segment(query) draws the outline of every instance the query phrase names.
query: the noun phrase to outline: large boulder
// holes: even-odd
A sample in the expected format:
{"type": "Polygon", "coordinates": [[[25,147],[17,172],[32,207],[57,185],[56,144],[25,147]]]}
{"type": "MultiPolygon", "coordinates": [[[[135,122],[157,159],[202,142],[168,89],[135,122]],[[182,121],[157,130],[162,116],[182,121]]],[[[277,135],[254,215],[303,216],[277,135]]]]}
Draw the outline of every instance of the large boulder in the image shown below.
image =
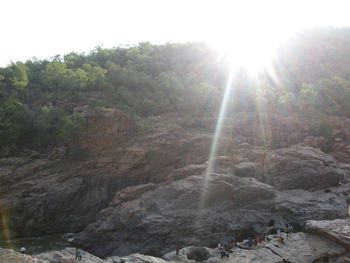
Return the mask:
{"type": "Polygon", "coordinates": [[[327,220],[319,221],[313,220],[307,221],[306,225],[306,229],[308,232],[315,233],[330,239],[346,248],[349,252],[350,250],[350,219],[348,218],[346,219],[327,220]]]}
{"type": "Polygon", "coordinates": [[[163,254],[163,259],[168,260],[166,261],[183,262],[191,262],[193,263],[198,262],[202,262],[208,260],[209,258],[217,256],[217,250],[215,249],[204,247],[189,246],[181,249],[180,249],[178,254],[177,255],[175,250],[164,255],[163,254]]]}
{"type": "Polygon", "coordinates": [[[327,188],[337,186],[344,181],[346,175],[346,171],[340,167],[335,159],[331,155],[327,154],[316,148],[299,145],[271,151],[259,148],[251,148],[237,149],[232,159],[238,162],[235,167],[235,171],[237,175],[247,177],[254,177],[279,189],[303,189],[313,191],[327,188]]]}

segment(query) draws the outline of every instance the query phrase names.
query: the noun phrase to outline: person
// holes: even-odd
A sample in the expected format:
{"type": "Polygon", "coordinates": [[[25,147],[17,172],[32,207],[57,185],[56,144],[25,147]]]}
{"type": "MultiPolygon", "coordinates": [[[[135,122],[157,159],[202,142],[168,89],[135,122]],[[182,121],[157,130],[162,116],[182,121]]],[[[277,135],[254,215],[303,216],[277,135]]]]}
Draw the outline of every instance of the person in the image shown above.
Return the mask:
{"type": "Polygon", "coordinates": [[[277,229],[277,236],[280,237],[281,235],[281,229],[277,229]]]}
{"type": "Polygon", "coordinates": [[[289,223],[288,227],[287,231],[288,229],[287,233],[288,231],[289,235],[291,235],[293,231],[293,227],[292,223],[289,223]]]}
{"type": "Polygon", "coordinates": [[[75,254],[75,259],[80,261],[82,259],[82,255],[81,251],[77,248],[76,247],[75,254]]]}
{"type": "Polygon", "coordinates": [[[225,241],[224,246],[225,251],[229,251],[229,245],[227,241],[226,243],[225,241]]]}
{"type": "Polygon", "coordinates": [[[270,235],[266,235],[266,241],[269,242],[272,240],[272,236],[270,235]]]}
{"type": "Polygon", "coordinates": [[[285,231],[287,235],[286,239],[287,238],[288,240],[289,235],[289,223],[286,223],[285,226],[285,231]]]}
{"type": "Polygon", "coordinates": [[[256,236],[255,237],[253,241],[255,248],[258,244],[258,238],[260,237],[256,236]]]}
{"type": "Polygon", "coordinates": [[[178,256],[179,255],[180,247],[180,243],[181,242],[177,241],[176,246],[176,255],[178,256]]]}
{"type": "Polygon", "coordinates": [[[220,252],[221,256],[221,258],[222,258],[226,257],[224,256],[229,257],[229,255],[225,250],[223,246],[219,243],[218,248],[220,252]]]}
{"type": "Polygon", "coordinates": [[[249,237],[248,240],[247,244],[250,249],[253,245],[253,241],[252,237],[249,237]]]}

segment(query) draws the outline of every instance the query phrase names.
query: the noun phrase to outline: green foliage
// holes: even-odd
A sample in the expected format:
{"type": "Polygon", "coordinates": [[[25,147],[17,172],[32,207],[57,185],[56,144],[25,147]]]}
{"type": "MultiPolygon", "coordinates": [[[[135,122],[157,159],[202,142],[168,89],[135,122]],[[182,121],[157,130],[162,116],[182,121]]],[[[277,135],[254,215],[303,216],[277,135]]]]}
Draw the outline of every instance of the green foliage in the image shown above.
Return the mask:
{"type": "MultiPolygon", "coordinates": [[[[135,46],[107,49],[98,46],[88,54],[70,53],[63,57],[57,56],[49,60],[32,60],[14,63],[0,70],[0,146],[16,150],[24,147],[38,149],[69,142],[83,124],[83,120],[72,112],[76,105],[89,105],[93,107],[111,107],[118,108],[134,118],[135,122],[143,126],[142,118],[157,115],[174,112],[182,113],[188,121],[188,126],[198,127],[196,120],[202,117],[217,116],[225,90],[229,70],[227,61],[219,57],[215,50],[203,43],[196,43],[153,45],[146,42],[135,46]]],[[[296,115],[310,123],[314,134],[328,137],[331,133],[331,127],[327,124],[328,116],[333,115],[350,117],[350,84],[346,77],[350,75],[350,70],[343,70],[340,78],[326,73],[325,65],[302,63],[303,59],[297,61],[292,57],[275,72],[280,81],[276,83],[264,75],[258,80],[252,78],[245,72],[238,72],[234,77],[231,95],[228,99],[228,117],[253,114],[258,112],[260,117],[268,118],[274,114],[296,115]],[[299,79],[299,75],[303,75],[304,79],[299,79]],[[305,69],[302,73],[299,68],[305,69]]],[[[298,51],[306,56],[311,56],[305,51],[314,45],[298,45],[298,51]]],[[[328,51],[331,55],[344,60],[339,54],[328,51]]],[[[322,33],[316,36],[323,38],[322,33]]]]}
{"type": "Polygon", "coordinates": [[[19,90],[24,90],[28,84],[27,68],[26,65],[21,62],[16,62],[16,63],[11,65],[12,76],[11,77],[11,83],[13,87],[19,90]]]}
{"type": "Polygon", "coordinates": [[[5,147],[13,151],[24,148],[37,149],[47,148],[46,147],[65,143],[77,133],[83,122],[83,119],[77,114],[70,115],[63,111],[63,110],[52,107],[31,108],[26,105],[21,104],[18,100],[12,99],[8,99],[0,105],[0,148],[5,147]]]}
{"type": "Polygon", "coordinates": [[[83,90],[87,87],[88,81],[88,76],[85,70],[80,68],[76,69],[72,69],[68,68],[66,64],[60,61],[55,60],[48,64],[44,72],[46,78],[46,82],[48,85],[47,89],[54,91],[77,90],[83,90]]]}

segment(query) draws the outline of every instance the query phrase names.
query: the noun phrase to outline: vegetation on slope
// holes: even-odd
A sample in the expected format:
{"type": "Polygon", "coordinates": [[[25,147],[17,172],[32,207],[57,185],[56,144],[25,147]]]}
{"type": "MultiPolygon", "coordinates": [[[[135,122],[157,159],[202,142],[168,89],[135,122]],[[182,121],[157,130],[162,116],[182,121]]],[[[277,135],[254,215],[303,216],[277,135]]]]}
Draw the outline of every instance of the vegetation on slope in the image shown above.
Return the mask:
{"type": "MultiPolygon", "coordinates": [[[[75,136],[84,122],[83,118],[73,111],[74,107],[87,104],[93,107],[115,107],[132,116],[144,117],[172,112],[178,112],[190,117],[216,116],[224,91],[229,70],[228,61],[206,44],[198,43],[154,45],[147,43],[141,43],[137,46],[106,49],[98,47],[88,54],[73,53],[44,60],[31,59],[25,62],[17,62],[0,69],[0,147],[4,152],[13,153],[25,148],[40,150],[65,143],[75,136]]],[[[298,116],[309,122],[314,122],[314,134],[329,135],[328,117],[332,115],[350,117],[350,62],[350,51],[350,29],[318,29],[300,33],[279,51],[279,59],[274,62],[274,77],[268,72],[263,73],[257,78],[252,78],[243,70],[236,70],[232,84],[233,90],[230,100],[229,113],[256,113],[289,115],[298,116]]]]}

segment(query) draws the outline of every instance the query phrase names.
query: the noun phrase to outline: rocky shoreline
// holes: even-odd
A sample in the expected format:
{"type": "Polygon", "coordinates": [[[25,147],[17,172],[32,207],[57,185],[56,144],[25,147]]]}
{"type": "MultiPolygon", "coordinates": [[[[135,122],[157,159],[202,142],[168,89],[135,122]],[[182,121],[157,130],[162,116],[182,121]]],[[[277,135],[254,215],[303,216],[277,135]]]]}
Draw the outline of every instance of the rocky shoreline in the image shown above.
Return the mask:
{"type": "Polygon", "coordinates": [[[0,262],[4,262],[18,263],[22,262],[33,263],[67,263],[71,262],[100,263],[151,263],[184,262],[188,263],[203,262],[211,263],[218,262],[261,262],[281,263],[285,262],[292,263],[309,263],[326,262],[341,263],[350,262],[350,219],[338,219],[336,220],[330,220],[318,221],[312,220],[307,222],[306,227],[306,232],[297,232],[288,237],[283,233],[284,242],[280,243],[277,238],[273,238],[270,242],[265,241],[250,249],[235,248],[229,253],[229,257],[221,258],[219,250],[215,248],[188,246],[180,249],[178,256],[175,251],[165,254],[160,258],[136,253],[126,256],[113,256],[103,259],[84,251],[81,261],[75,260],[75,248],[66,248],[60,251],[53,251],[31,256],[22,254],[8,249],[0,249],[0,262]]]}

